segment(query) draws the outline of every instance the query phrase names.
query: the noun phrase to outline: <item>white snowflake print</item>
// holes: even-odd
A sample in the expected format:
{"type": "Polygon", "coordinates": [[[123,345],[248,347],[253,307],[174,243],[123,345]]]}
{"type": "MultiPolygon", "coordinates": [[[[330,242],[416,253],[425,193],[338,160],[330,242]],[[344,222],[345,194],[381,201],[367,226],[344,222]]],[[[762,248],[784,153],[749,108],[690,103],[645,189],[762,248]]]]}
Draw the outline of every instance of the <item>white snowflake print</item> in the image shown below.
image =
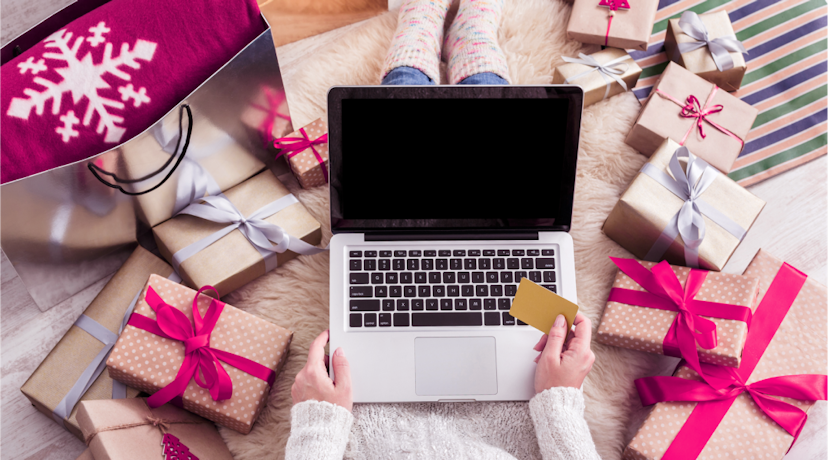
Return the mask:
{"type": "Polygon", "coordinates": [[[131,75],[118,67],[125,66],[132,69],[139,69],[141,65],[138,60],[151,62],[157,47],[156,43],[138,39],[131,51],[128,43],[122,43],[118,57],[112,57],[113,45],[103,36],[112,30],[103,21],[89,29],[90,37],[77,36],[72,43],[72,33],[62,29],[45,39],[45,46],[57,52],[45,52],[40,60],[31,57],[17,65],[21,74],[32,73],[34,83],[47,89],[40,91],[27,87],[23,92],[28,98],[13,98],[7,111],[7,115],[28,120],[33,107],[37,115],[42,115],[46,101],[52,100],[52,115],[61,114],[61,98],[64,93],[71,93],[74,107],[85,97],[88,102],[83,118],[78,120],[74,110],[68,110],[58,118],[62,124],[54,129],[66,144],[81,134],[74,128],[75,125],[90,126],[94,114],[98,114],[97,134],[104,134],[104,143],[116,143],[120,141],[126,130],[122,125],[124,117],[110,113],[110,109],[123,110],[129,100],[133,100],[132,106],[136,108],[151,101],[144,86],[136,89],[132,83],[117,88],[121,101],[100,97],[98,90],[112,88],[102,77],[109,74],[127,82],[131,80],[131,75]],[[46,60],[64,61],[67,66],[53,69],[63,78],[60,82],[54,82],[36,75],[49,69],[46,60]],[[85,42],[93,49],[105,43],[102,62],[95,64],[89,50],[81,59],[79,51],[85,42]]]}

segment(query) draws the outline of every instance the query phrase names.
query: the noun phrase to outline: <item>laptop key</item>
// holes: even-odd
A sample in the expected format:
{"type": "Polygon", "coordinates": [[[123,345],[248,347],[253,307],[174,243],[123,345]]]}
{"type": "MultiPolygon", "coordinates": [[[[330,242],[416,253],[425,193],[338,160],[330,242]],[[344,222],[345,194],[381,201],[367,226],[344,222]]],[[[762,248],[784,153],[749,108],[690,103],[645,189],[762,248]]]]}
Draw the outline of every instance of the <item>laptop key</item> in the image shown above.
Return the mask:
{"type": "Polygon", "coordinates": [[[517,285],[511,284],[504,286],[504,293],[506,296],[513,297],[516,295],[517,287],[517,285]]]}
{"type": "Polygon", "coordinates": [[[532,258],[525,258],[521,259],[521,267],[519,268],[526,269],[531,269],[535,268],[533,262],[534,262],[532,258]]]}
{"type": "Polygon", "coordinates": [[[482,270],[487,270],[491,269],[491,259],[485,258],[478,260],[478,268],[482,270]]]}
{"type": "Polygon", "coordinates": [[[434,269],[434,260],[432,259],[422,259],[421,262],[421,269],[424,270],[429,271],[434,269]]]}
{"type": "Polygon", "coordinates": [[[442,282],[447,284],[456,282],[456,274],[453,272],[444,272],[442,278],[442,282]]]}
{"type": "Polygon", "coordinates": [[[479,257],[481,254],[481,250],[469,250],[467,254],[471,257],[479,257]]]}
{"type": "Polygon", "coordinates": [[[376,313],[366,313],[364,316],[364,326],[367,327],[376,327],[377,324],[376,319],[377,316],[376,313]]]}
{"type": "Polygon", "coordinates": [[[411,303],[411,309],[415,311],[420,311],[424,309],[424,300],[422,299],[413,299],[411,303]]]}
{"type": "Polygon", "coordinates": [[[512,283],[513,281],[512,274],[513,276],[512,272],[508,271],[502,271],[504,272],[500,272],[500,282],[503,283],[512,283]]]}
{"type": "Polygon", "coordinates": [[[462,268],[462,259],[451,259],[450,262],[450,266],[451,270],[461,270],[462,268]]]}
{"type": "Polygon", "coordinates": [[[499,298],[501,299],[497,299],[498,307],[499,310],[509,310],[511,305],[510,299],[506,298],[499,298]]]}
{"type": "Polygon", "coordinates": [[[436,269],[439,270],[447,270],[448,268],[448,259],[436,259],[436,269]]]}
{"type": "Polygon", "coordinates": [[[502,285],[492,285],[490,288],[490,295],[494,297],[498,297],[503,295],[503,292],[502,285]]]}
{"type": "Polygon", "coordinates": [[[530,271],[529,274],[529,279],[534,282],[536,283],[540,283],[542,278],[541,272],[539,271],[530,271]]]}
{"type": "Polygon", "coordinates": [[[426,310],[438,310],[438,299],[426,299],[426,310]]]}
{"type": "Polygon", "coordinates": [[[394,257],[407,257],[407,251],[405,250],[395,250],[394,253],[394,257]]]}
{"type": "Polygon", "coordinates": [[[460,290],[458,285],[451,285],[447,286],[447,295],[450,297],[458,297],[460,294],[460,290]]]}
{"type": "Polygon", "coordinates": [[[391,325],[391,317],[392,317],[391,313],[380,313],[379,316],[379,326],[382,327],[390,327],[391,325]]]}
{"type": "Polygon", "coordinates": [[[505,269],[505,259],[501,258],[495,258],[493,259],[492,260],[492,265],[493,269],[497,270],[501,270],[505,269]]]}
{"type": "Polygon", "coordinates": [[[350,257],[362,257],[362,251],[350,251],[349,254],[350,257]]]}
{"type": "Polygon", "coordinates": [[[528,324],[518,319],[517,321],[517,325],[519,326],[523,326],[528,325],[528,324]]]}
{"type": "Polygon", "coordinates": [[[362,315],[359,313],[351,313],[349,319],[350,327],[362,327],[362,315]]]}
{"type": "Polygon", "coordinates": [[[499,326],[501,317],[500,313],[496,312],[484,312],[485,324],[487,326],[499,326]]]}
{"type": "Polygon", "coordinates": [[[461,257],[466,255],[466,251],[464,250],[454,250],[453,252],[453,256],[457,257],[461,257]]]}
{"type": "Polygon", "coordinates": [[[390,286],[389,293],[390,293],[390,297],[401,297],[402,295],[402,287],[397,285],[398,286],[390,286]]]}
{"type": "Polygon", "coordinates": [[[421,257],[422,252],[419,250],[411,250],[407,253],[409,253],[409,257],[421,257]]]}
{"type": "Polygon", "coordinates": [[[478,285],[474,288],[476,288],[476,295],[481,297],[485,297],[488,296],[488,285],[478,285]]]}
{"type": "Polygon", "coordinates": [[[413,271],[419,270],[420,260],[418,259],[408,259],[407,262],[407,269],[413,271]]]}
{"type": "Polygon", "coordinates": [[[350,270],[354,271],[358,271],[362,270],[362,260],[360,259],[356,259],[354,260],[350,260],[350,270]]]}
{"type": "Polygon", "coordinates": [[[424,256],[427,257],[435,257],[437,254],[436,250],[425,250],[424,252],[424,256]]]}
{"type": "Polygon", "coordinates": [[[540,255],[540,251],[536,249],[529,249],[531,250],[527,250],[527,255],[530,256],[538,256],[540,255]]]}
{"type": "Polygon", "coordinates": [[[476,284],[484,283],[485,276],[483,272],[473,272],[472,275],[472,282],[476,284]]]}
{"type": "Polygon", "coordinates": [[[552,291],[553,292],[557,293],[556,285],[552,284],[548,285],[546,284],[541,285],[541,286],[552,291]]]}
{"type": "Polygon", "coordinates": [[[382,300],[382,311],[394,311],[394,300],[390,299],[385,299],[387,300],[382,300]]]}
{"type": "Polygon", "coordinates": [[[372,273],[371,276],[371,284],[381,284],[384,282],[384,278],[382,273],[372,273]]]}
{"type": "Polygon", "coordinates": [[[408,297],[408,298],[412,297],[416,297],[417,293],[416,290],[416,286],[404,286],[404,297],[408,297]]]}
{"type": "Polygon", "coordinates": [[[393,259],[393,269],[397,271],[401,271],[406,269],[405,266],[405,259],[393,259]]]}
{"type": "Polygon", "coordinates": [[[442,280],[441,274],[438,272],[430,272],[428,275],[429,283],[433,284],[437,284],[441,283],[441,278],[442,280]]]}
{"type": "Polygon", "coordinates": [[[372,271],[376,270],[377,265],[377,261],[373,259],[366,259],[368,260],[364,260],[364,270],[368,271],[372,271]]]}
{"type": "Polygon", "coordinates": [[[470,259],[466,258],[468,259],[464,259],[464,269],[469,270],[475,270],[477,267],[477,260],[475,259],[470,259]]]}
{"type": "Polygon", "coordinates": [[[400,283],[403,284],[411,284],[413,281],[413,274],[409,272],[404,272],[400,273],[400,283]]]}
{"type": "Polygon", "coordinates": [[[523,256],[525,255],[525,251],[524,250],[520,250],[514,249],[516,250],[512,250],[512,255],[515,256],[523,256]]]}
{"type": "Polygon", "coordinates": [[[417,284],[423,284],[427,283],[427,274],[424,272],[418,272],[414,273],[414,282],[417,284]]]}
{"type": "Polygon", "coordinates": [[[350,311],[380,311],[380,300],[371,299],[369,300],[350,300],[350,311]]]}
{"type": "Polygon", "coordinates": [[[468,272],[458,272],[457,275],[457,282],[462,283],[470,283],[470,273],[468,272]]]}
{"type": "Polygon", "coordinates": [[[368,273],[350,273],[349,276],[350,280],[350,284],[369,284],[370,276],[368,273]]]}
{"type": "Polygon", "coordinates": [[[392,255],[392,251],[388,250],[382,250],[384,251],[380,251],[380,257],[391,257],[392,255]]]}
{"type": "Polygon", "coordinates": [[[433,287],[433,296],[436,297],[445,297],[445,286],[441,285],[436,285],[434,286],[433,287]]]}
{"type": "Polygon", "coordinates": [[[496,308],[496,301],[495,299],[487,298],[489,299],[484,299],[484,309],[487,310],[495,310],[496,308]]]}
{"type": "Polygon", "coordinates": [[[409,300],[407,299],[400,299],[396,301],[396,307],[397,311],[408,311],[409,309],[409,300]]]}
{"type": "Polygon", "coordinates": [[[504,327],[505,326],[511,326],[515,325],[515,318],[511,316],[508,312],[502,312],[502,318],[504,327]]]}
{"type": "Polygon", "coordinates": [[[440,302],[440,309],[441,311],[452,310],[452,299],[441,299],[440,302]]]}
{"type": "Polygon", "coordinates": [[[373,297],[373,286],[350,286],[350,298],[359,297],[373,297]]]}
{"type": "Polygon", "coordinates": [[[554,250],[552,249],[543,249],[542,251],[542,255],[545,256],[554,256],[555,254],[554,250]]]}
{"type": "Polygon", "coordinates": [[[522,278],[528,278],[528,273],[525,271],[516,271],[514,275],[514,281],[519,283],[522,278]]]}
{"type": "Polygon", "coordinates": [[[377,257],[378,254],[377,251],[365,251],[364,254],[365,257],[377,257]]]}
{"type": "Polygon", "coordinates": [[[482,308],[482,299],[472,298],[474,299],[469,299],[469,309],[472,310],[481,310],[482,308]]]}
{"type": "Polygon", "coordinates": [[[387,286],[377,286],[375,290],[374,296],[377,297],[387,297],[387,286]]]}
{"type": "Polygon", "coordinates": [[[553,283],[556,281],[555,272],[553,271],[544,271],[543,274],[543,282],[549,283],[553,283]]]}
{"type": "Polygon", "coordinates": [[[431,286],[419,286],[418,289],[418,297],[422,297],[423,298],[432,296],[431,295],[431,286]]]}
{"type": "Polygon", "coordinates": [[[511,254],[509,250],[499,250],[501,249],[497,250],[497,255],[500,256],[508,256],[511,254]]]}
{"type": "Polygon", "coordinates": [[[449,250],[440,250],[439,249],[438,254],[440,257],[447,257],[451,256],[451,251],[449,250]]]}
{"type": "Polygon", "coordinates": [[[555,258],[536,258],[535,261],[535,268],[542,269],[555,269],[555,258]]]}
{"type": "Polygon", "coordinates": [[[379,259],[378,262],[378,269],[381,271],[387,271],[391,269],[391,263],[390,259],[379,259]]]}
{"type": "Polygon", "coordinates": [[[467,310],[468,306],[467,305],[467,300],[465,299],[456,299],[455,302],[455,310],[467,310]]]}
{"type": "Polygon", "coordinates": [[[474,290],[474,286],[470,285],[463,285],[462,287],[461,285],[461,290],[462,296],[467,297],[474,296],[475,294],[474,290]]]}
{"type": "Polygon", "coordinates": [[[497,283],[499,278],[498,273],[496,272],[487,272],[486,275],[486,281],[489,283],[497,283]]]}
{"type": "Polygon", "coordinates": [[[495,256],[496,254],[495,250],[483,250],[483,256],[489,256],[487,257],[495,256]]]}
{"type": "Polygon", "coordinates": [[[511,270],[521,268],[520,263],[518,258],[510,258],[508,259],[507,260],[507,268],[511,270]]]}
{"type": "Polygon", "coordinates": [[[394,313],[393,318],[393,325],[396,327],[408,327],[410,324],[409,313],[394,313]]]}
{"type": "Polygon", "coordinates": [[[391,272],[385,274],[385,283],[388,284],[393,284],[398,282],[398,274],[393,272],[391,272]]]}
{"type": "Polygon", "coordinates": [[[474,312],[440,312],[434,313],[424,312],[422,313],[412,313],[412,326],[418,327],[441,326],[482,326],[482,314],[474,312]]]}

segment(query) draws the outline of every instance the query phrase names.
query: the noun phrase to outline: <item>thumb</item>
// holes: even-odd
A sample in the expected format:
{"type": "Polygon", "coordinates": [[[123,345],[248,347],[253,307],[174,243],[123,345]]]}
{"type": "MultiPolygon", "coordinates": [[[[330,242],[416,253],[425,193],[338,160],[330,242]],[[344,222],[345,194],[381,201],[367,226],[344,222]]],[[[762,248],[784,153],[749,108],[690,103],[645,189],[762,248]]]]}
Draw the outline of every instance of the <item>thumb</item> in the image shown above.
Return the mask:
{"type": "Polygon", "coordinates": [[[351,389],[351,376],[349,363],[341,347],[335,350],[332,358],[332,362],[334,371],[335,381],[334,383],[337,389],[341,389],[347,391],[351,389]]]}
{"type": "Polygon", "coordinates": [[[552,358],[555,363],[559,363],[563,347],[567,334],[567,323],[565,317],[562,315],[558,315],[549,333],[547,342],[542,354],[548,357],[547,359],[552,358]]]}

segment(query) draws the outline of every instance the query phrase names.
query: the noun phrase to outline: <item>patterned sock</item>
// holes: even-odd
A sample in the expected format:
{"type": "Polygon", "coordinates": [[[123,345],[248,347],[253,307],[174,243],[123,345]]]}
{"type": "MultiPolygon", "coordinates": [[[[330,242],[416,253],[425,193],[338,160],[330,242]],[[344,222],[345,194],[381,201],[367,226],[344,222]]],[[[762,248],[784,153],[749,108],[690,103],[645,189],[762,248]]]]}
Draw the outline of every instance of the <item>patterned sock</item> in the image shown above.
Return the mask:
{"type": "Polygon", "coordinates": [[[503,7],[503,0],[461,0],[457,16],[449,29],[445,45],[449,59],[449,79],[451,84],[455,84],[472,75],[487,72],[493,73],[510,82],[508,67],[505,56],[497,41],[497,35],[503,7]]]}
{"type": "Polygon", "coordinates": [[[435,82],[439,83],[440,52],[443,36],[444,23],[447,11],[451,4],[451,0],[404,0],[400,8],[397,28],[384,64],[382,75],[383,79],[392,70],[398,67],[406,66],[415,68],[421,71],[435,82]]]}

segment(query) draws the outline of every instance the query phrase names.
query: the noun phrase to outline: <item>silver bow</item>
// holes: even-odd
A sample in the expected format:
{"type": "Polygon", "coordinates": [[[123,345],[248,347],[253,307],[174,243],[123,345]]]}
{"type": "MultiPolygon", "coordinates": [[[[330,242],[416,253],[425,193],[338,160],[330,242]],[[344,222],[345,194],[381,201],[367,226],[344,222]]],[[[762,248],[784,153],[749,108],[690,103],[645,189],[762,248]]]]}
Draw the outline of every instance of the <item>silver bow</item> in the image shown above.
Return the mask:
{"type": "Polygon", "coordinates": [[[747,51],[740,41],[733,35],[716,38],[711,40],[707,29],[699,16],[695,12],[689,11],[685,11],[682,15],[678,23],[681,30],[687,35],[696,41],[691,42],[679,43],[678,46],[679,53],[686,53],[707,46],[715,63],[718,70],[721,71],[728,70],[734,67],[734,61],[728,52],[736,52],[747,53],[747,51]]]}
{"type": "Polygon", "coordinates": [[[566,79],[564,82],[568,84],[595,71],[599,73],[606,83],[606,89],[603,99],[608,98],[613,78],[626,92],[627,86],[623,79],[619,78],[628,70],[629,65],[625,63],[622,64],[622,61],[629,59],[629,54],[612,60],[602,65],[592,56],[579,53],[579,58],[562,57],[563,60],[569,63],[581,64],[593,68],[566,79]]]}
{"type": "Polygon", "coordinates": [[[686,147],[682,146],[675,151],[668,166],[672,176],[649,163],[642,167],[641,172],[652,178],[684,201],[682,207],[671,219],[644,259],[652,261],[659,261],[677,236],[680,235],[684,244],[686,266],[698,268],[698,249],[705,236],[705,216],[741,241],[746,230],[700,197],[716,179],[721,174],[703,160],[693,155],[686,147]],[[686,170],[681,168],[680,158],[687,158],[686,170]]]}

